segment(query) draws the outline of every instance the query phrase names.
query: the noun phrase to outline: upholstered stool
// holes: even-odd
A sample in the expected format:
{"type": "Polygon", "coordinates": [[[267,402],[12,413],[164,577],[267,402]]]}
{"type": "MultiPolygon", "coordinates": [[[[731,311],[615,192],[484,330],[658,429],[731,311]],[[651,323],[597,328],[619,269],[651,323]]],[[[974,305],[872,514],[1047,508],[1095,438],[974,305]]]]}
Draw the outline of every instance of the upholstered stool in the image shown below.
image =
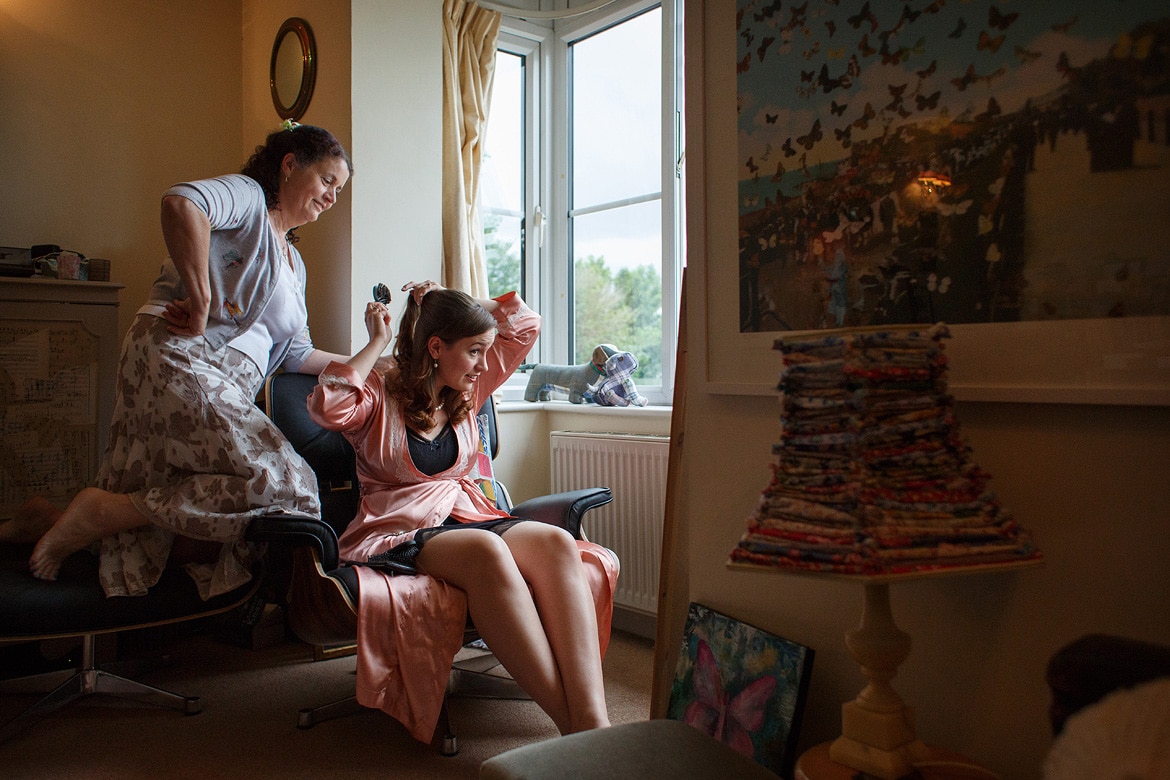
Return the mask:
{"type": "Polygon", "coordinates": [[[489,759],[480,765],[480,780],[598,780],[604,778],[635,778],[639,780],[678,780],[729,777],[739,780],[776,780],[777,776],[719,741],[679,721],[669,720],[653,720],[631,723],[569,735],[513,749],[489,759]]]}

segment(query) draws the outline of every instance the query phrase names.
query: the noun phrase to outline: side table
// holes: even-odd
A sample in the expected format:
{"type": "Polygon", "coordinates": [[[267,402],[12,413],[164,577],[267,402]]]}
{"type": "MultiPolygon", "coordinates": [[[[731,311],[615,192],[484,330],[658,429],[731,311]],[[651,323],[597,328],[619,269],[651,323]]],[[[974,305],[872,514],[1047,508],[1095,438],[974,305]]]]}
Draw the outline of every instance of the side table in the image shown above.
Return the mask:
{"type": "MultiPolygon", "coordinates": [[[[921,762],[907,778],[918,780],[998,780],[999,776],[984,768],[965,756],[943,747],[925,746],[929,757],[921,762]]],[[[829,756],[830,741],[812,747],[799,757],[795,766],[794,780],[866,780],[870,776],[832,760],[829,756]]]]}

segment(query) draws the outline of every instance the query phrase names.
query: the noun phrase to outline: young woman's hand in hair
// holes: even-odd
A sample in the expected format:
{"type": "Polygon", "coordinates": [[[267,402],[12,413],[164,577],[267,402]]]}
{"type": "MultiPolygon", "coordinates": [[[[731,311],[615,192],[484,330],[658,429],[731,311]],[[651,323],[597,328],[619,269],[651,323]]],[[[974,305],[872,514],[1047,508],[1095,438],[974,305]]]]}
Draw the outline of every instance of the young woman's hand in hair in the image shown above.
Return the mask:
{"type": "Polygon", "coordinates": [[[421,282],[416,282],[412,281],[403,285],[402,291],[408,293],[413,299],[416,305],[421,304],[423,298],[430,292],[444,289],[442,286],[435,282],[429,280],[421,282]]]}

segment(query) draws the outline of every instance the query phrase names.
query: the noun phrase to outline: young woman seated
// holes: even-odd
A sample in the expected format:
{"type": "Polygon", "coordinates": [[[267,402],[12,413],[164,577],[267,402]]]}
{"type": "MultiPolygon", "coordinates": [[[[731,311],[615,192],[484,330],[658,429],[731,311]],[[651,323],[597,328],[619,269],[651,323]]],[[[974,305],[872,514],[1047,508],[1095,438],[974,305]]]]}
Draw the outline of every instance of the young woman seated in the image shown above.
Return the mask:
{"type": "Polygon", "coordinates": [[[342,431],[355,448],[363,498],[359,512],[339,540],[342,557],[359,565],[358,702],[381,709],[402,722],[417,739],[430,742],[437,722],[451,663],[460,647],[467,614],[500,662],[565,734],[609,725],[600,664],[608,642],[617,564],[608,551],[549,524],[510,517],[485,496],[476,481],[480,442],[476,411],[522,362],[540,331],[540,319],[514,292],[493,300],[477,299],[431,282],[404,284],[409,295],[393,351],[393,366],[382,373],[374,363],[391,342],[391,321],[385,303],[369,303],[364,316],[370,342],[347,363],[330,363],[308,401],[312,418],[327,429],[342,431]]]}

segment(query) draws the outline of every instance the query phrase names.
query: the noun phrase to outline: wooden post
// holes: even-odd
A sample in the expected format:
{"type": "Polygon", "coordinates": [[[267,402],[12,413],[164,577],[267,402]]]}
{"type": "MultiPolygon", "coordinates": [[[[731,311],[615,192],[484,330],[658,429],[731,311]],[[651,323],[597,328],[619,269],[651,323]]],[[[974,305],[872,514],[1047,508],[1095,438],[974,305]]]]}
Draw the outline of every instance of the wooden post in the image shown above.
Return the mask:
{"type": "Polygon", "coordinates": [[[681,640],[681,631],[676,632],[673,618],[678,595],[689,593],[689,580],[686,567],[687,533],[679,513],[684,483],[682,478],[686,388],[687,318],[686,273],[684,268],[681,289],[681,301],[676,358],[667,482],[666,486],[660,571],[658,591],[656,634],[650,713],[650,718],[665,718],[678,647],[681,640]]]}

